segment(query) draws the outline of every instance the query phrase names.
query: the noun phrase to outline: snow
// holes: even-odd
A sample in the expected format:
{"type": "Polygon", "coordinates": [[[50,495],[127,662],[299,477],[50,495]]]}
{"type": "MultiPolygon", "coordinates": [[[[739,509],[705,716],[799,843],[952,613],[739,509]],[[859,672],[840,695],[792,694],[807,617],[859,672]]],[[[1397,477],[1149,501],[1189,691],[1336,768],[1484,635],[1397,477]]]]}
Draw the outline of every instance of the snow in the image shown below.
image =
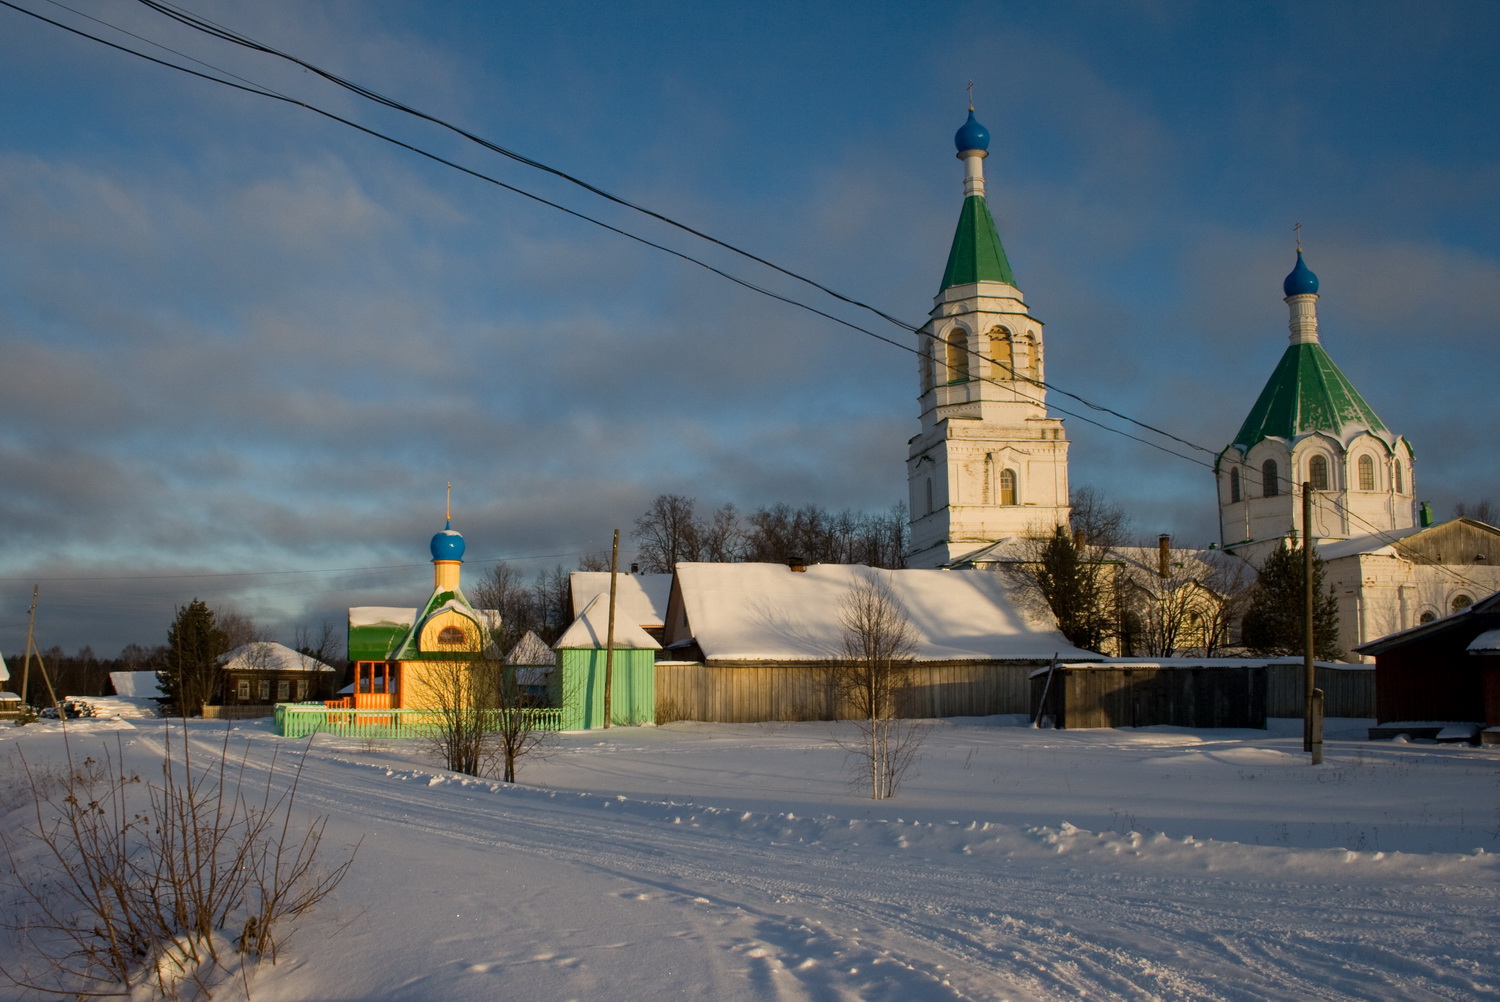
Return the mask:
{"type": "Polygon", "coordinates": [[[331,666],[279,643],[270,641],[253,641],[236,648],[221,656],[220,661],[225,671],[307,671],[330,672],[335,670],[331,666]]]}
{"type": "Polygon", "coordinates": [[[1467,651],[1476,654],[1487,654],[1500,653],[1500,629],[1484,631],[1467,645],[1467,651]]]}
{"type": "Polygon", "coordinates": [[[607,593],[593,598],[574,622],[553,645],[555,650],[574,649],[603,649],[606,645],[604,637],[610,636],[609,646],[617,650],[657,650],[662,646],[640,627],[623,616],[617,607],[611,636],[609,617],[609,597],[607,593]]]}
{"type": "Polygon", "coordinates": [[[156,671],[111,671],[108,676],[117,696],[138,698],[166,699],[166,694],[161,690],[159,676],[156,671]]]}
{"type": "Polygon", "coordinates": [[[772,563],[679,563],[677,570],[678,584],[690,630],[707,659],[715,660],[802,661],[832,658],[841,648],[844,633],[838,614],[849,593],[867,575],[877,575],[889,585],[919,635],[915,656],[917,661],[985,660],[1048,661],[1055,655],[1065,659],[1097,659],[1099,655],[1072,647],[1054,626],[1028,620],[1004,576],[982,570],[918,570],[876,571],[860,565],[812,564],[800,573],[772,563]]]}
{"type": "Polygon", "coordinates": [[[413,623],[419,610],[415,608],[403,607],[362,606],[349,608],[349,624],[351,628],[375,626],[385,626],[409,628],[413,623]]]}
{"type": "MultiPolygon", "coordinates": [[[[1495,749],[1360,740],[1371,721],[1329,719],[1322,766],[1301,753],[1300,720],[1276,720],[1269,731],[1035,730],[1007,717],[934,721],[918,765],[892,801],[872,802],[847,782],[844,724],[678,724],[559,735],[544,757],[524,760],[518,785],[461,777],[434,766],[418,741],[315,738],[307,748],[297,803],[330,819],[322,845],[331,865],[358,840],[357,863],[332,897],[302,919],[275,965],[258,966],[214,995],[223,1000],[376,1002],[710,998],[718,1000],[1182,999],[1249,1000],[1483,999],[1500,995],[1500,865],[1500,754],[1495,749]]],[[[225,747],[252,778],[303,746],[274,736],[266,721],[189,722],[195,761],[206,762],[225,747]]],[[[70,722],[74,758],[107,745],[145,777],[155,774],[168,721],[70,722]]],[[[62,760],[60,723],[0,729],[0,758],[10,776],[16,749],[34,765],[62,760]]],[[[26,821],[27,802],[12,793],[0,802],[7,831],[26,821]]],[[[10,932],[0,932],[0,956],[16,956],[10,932]]]]}
{"type": "MultiPolygon", "coordinates": [[[[672,574],[636,574],[620,573],[615,576],[617,616],[646,629],[663,627],[672,583],[672,574]]],[[[609,595],[611,574],[607,572],[573,572],[569,578],[572,608],[582,610],[597,598],[609,595]]]]}

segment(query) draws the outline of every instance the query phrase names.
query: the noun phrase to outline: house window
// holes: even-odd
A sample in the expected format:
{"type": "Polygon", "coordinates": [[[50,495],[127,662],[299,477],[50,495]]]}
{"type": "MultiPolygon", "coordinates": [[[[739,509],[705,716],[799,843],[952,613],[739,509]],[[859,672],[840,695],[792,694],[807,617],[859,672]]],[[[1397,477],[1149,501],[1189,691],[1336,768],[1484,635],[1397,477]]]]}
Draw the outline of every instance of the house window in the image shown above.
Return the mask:
{"type": "Polygon", "coordinates": [[[453,626],[449,626],[440,630],[437,639],[438,643],[451,645],[462,644],[465,642],[465,634],[461,627],[453,626]]]}
{"type": "Polygon", "coordinates": [[[1011,469],[1002,469],[999,478],[999,503],[1003,506],[1013,506],[1017,504],[1017,479],[1015,471],[1011,469]]]}
{"type": "Polygon", "coordinates": [[[1326,457],[1319,455],[1313,455],[1310,460],[1308,469],[1310,485],[1313,490],[1324,491],[1329,490],[1329,469],[1326,457]]]}
{"type": "Polygon", "coordinates": [[[296,700],[300,702],[306,699],[306,690],[307,684],[305,679],[298,679],[296,686],[296,700]]]}
{"type": "Polygon", "coordinates": [[[1229,477],[1229,485],[1230,499],[1231,503],[1236,503],[1241,501],[1241,489],[1240,476],[1238,468],[1232,468],[1229,477]]]}
{"type": "Polygon", "coordinates": [[[967,346],[967,332],[961,328],[957,328],[947,338],[946,361],[950,383],[965,382],[969,380],[969,362],[967,346]]]}
{"type": "Polygon", "coordinates": [[[258,693],[261,701],[269,701],[270,697],[270,683],[269,679],[260,679],[258,686],[258,693]]]}
{"type": "Polygon", "coordinates": [[[280,680],[277,684],[277,700],[284,702],[290,698],[290,682],[286,680],[280,680]]]}
{"type": "Polygon", "coordinates": [[[237,684],[237,698],[241,701],[248,702],[250,698],[250,680],[241,678],[237,684]]]}
{"type": "Polygon", "coordinates": [[[1393,466],[1393,472],[1394,488],[1396,493],[1400,494],[1405,492],[1403,469],[1402,464],[1399,460],[1395,460],[1393,466]]]}
{"type": "Polygon", "coordinates": [[[1268,497],[1274,497],[1279,495],[1279,473],[1277,464],[1274,459],[1268,459],[1262,465],[1261,470],[1262,474],[1263,496],[1268,497]]]}
{"type": "Polygon", "coordinates": [[[1452,599],[1451,608],[1453,612],[1457,612],[1473,604],[1473,599],[1469,596],[1465,594],[1459,594],[1452,599]]]}
{"type": "Polygon", "coordinates": [[[1364,491],[1375,491],[1375,466],[1373,456],[1363,455],[1358,458],[1358,474],[1359,490],[1364,491]]]}

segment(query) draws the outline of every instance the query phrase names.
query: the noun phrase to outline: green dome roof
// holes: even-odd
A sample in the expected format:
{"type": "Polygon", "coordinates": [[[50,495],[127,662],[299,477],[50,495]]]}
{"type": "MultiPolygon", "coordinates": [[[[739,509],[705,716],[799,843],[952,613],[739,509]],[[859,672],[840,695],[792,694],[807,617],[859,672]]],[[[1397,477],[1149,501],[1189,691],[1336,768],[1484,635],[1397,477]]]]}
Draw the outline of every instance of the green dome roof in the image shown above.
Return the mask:
{"type": "Polygon", "coordinates": [[[1302,436],[1317,432],[1328,434],[1346,444],[1358,433],[1368,431],[1392,443],[1394,437],[1317,341],[1289,345],[1234,440],[1234,446],[1245,452],[1266,438],[1279,438],[1291,442],[1302,436]]]}

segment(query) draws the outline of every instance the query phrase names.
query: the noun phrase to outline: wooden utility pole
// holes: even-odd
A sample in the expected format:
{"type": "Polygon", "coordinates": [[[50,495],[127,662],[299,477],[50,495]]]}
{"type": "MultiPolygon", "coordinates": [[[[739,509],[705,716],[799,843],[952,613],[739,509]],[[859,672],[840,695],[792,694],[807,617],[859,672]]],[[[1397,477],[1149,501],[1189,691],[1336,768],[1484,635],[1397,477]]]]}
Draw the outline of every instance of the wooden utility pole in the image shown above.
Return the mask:
{"type": "Polygon", "coordinates": [[[33,596],[28,615],[28,626],[21,692],[21,701],[23,705],[29,705],[28,700],[29,672],[31,661],[31,656],[34,644],[34,620],[39,591],[39,585],[34,585],[33,596]]]}
{"type": "Polygon", "coordinates": [[[613,642],[615,626],[617,586],[619,531],[615,529],[613,536],[606,650],[603,705],[604,719],[603,727],[607,728],[611,727],[612,705],[612,676],[613,642]]]}
{"type": "Polygon", "coordinates": [[[1312,490],[1310,481],[1303,483],[1302,524],[1304,601],[1304,674],[1305,678],[1304,737],[1304,750],[1311,753],[1314,766],[1322,762],[1323,727],[1322,714],[1322,692],[1317,690],[1314,659],[1315,647],[1315,606],[1312,540],[1312,490]]]}

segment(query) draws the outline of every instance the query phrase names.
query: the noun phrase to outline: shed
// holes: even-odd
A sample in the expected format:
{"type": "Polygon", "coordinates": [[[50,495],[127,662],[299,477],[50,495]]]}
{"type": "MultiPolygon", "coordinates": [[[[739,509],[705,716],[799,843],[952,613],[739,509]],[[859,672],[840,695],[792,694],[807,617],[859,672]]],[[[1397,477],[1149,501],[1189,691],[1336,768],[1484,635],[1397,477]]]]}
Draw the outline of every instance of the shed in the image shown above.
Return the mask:
{"type": "Polygon", "coordinates": [[[1355,648],[1358,653],[1374,656],[1376,663],[1376,723],[1422,721],[1500,725],[1500,603],[1500,591],[1480,601],[1447,616],[1387,636],[1355,648]]]}
{"type": "Polygon", "coordinates": [[[558,669],[552,673],[550,699],[563,710],[562,730],[580,730],[604,727],[604,700],[607,657],[610,677],[610,704],[611,724],[629,725],[655,723],[655,653],[661,645],[638,625],[620,619],[617,609],[613,635],[609,642],[609,596],[596,596],[554,646],[558,656],[558,669]]]}
{"type": "Polygon", "coordinates": [[[1072,729],[1166,725],[1199,728],[1266,728],[1268,667],[1263,663],[1226,664],[1218,659],[1158,661],[1119,660],[1100,663],[1064,663],[1035,671],[1031,676],[1032,702],[1036,716],[1050,717],[1056,727],[1072,729]]]}

